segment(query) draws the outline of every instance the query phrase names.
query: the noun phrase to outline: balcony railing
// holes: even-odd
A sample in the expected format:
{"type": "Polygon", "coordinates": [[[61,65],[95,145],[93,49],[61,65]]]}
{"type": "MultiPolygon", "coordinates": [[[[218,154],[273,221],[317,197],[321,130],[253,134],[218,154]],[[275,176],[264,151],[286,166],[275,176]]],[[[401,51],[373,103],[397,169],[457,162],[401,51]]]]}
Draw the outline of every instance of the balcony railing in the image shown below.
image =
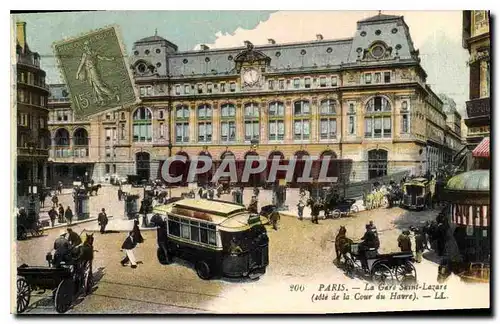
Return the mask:
{"type": "Polygon", "coordinates": [[[31,149],[27,147],[18,147],[17,150],[18,155],[21,156],[48,156],[49,154],[49,150],[47,149],[41,148],[31,149]]]}
{"type": "Polygon", "coordinates": [[[489,97],[487,98],[476,99],[469,101],[466,102],[466,107],[468,118],[473,118],[477,117],[490,116],[490,99],[489,97]]]}

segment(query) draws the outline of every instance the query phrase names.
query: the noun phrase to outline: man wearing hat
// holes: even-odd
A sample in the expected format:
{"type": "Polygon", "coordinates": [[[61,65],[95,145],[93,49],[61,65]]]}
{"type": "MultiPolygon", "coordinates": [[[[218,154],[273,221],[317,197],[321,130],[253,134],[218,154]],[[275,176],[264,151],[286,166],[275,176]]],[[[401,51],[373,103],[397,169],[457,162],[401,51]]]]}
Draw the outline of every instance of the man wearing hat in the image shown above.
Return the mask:
{"type": "Polygon", "coordinates": [[[73,248],[81,244],[82,243],[82,239],[81,238],[78,234],[73,231],[71,227],[68,227],[67,229],[68,237],[67,237],[71,248],[73,248]]]}
{"type": "Polygon", "coordinates": [[[403,252],[411,252],[412,250],[410,236],[409,238],[410,233],[408,230],[404,230],[400,236],[398,238],[398,247],[400,247],[402,253],[403,252]]]}
{"type": "Polygon", "coordinates": [[[101,213],[99,213],[98,218],[98,223],[100,227],[100,233],[103,234],[105,233],[105,229],[108,223],[108,218],[105,211],[105,207],[104,209],[103,207],[101,213]]]}
{"type": "Polygon", "coordinates": [[[62,261],[67,262],[71,261],[70,252],[70,244],[66,236],[67,233],[64,231],[62,232],[61,232],[59,236],[54,242],[54,258],[53,262],[54,266],[58,267],[62,261]]]}

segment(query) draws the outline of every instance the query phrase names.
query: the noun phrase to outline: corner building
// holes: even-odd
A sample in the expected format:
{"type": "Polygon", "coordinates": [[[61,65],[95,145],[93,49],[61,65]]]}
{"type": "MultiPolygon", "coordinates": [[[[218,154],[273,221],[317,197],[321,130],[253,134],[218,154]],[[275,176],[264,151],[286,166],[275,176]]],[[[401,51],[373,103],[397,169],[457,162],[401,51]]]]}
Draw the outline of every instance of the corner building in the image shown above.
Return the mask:
{"type": "MultiPolygon", "coordinates": [[[[180,52],[174,44],[157,35],[135,41],[131,56],[131,67],[142,101],[140,105],[94,118],[86,127],[100,131],[91,140],[88,159],[92,165],[92,176],[98,180],[114,172],[121,176],[136,174],[153,179],[159,176],[162,162],[170,155],[181,154],[191,159],[199,155],[207,155],[218,161],[231,156],[241,160],[250,154],[266,158],[279,156],[285,159],[307,155],[319,157],[327,155],[353,161],[349,177],[352,182],[409,169],[416,174],[425,173],[429,167],[442,161],[447,148],[445,142],[446,117],[441,100],[426,83],[426,74],[420,65],[419,52],[414,47],[404,17],[380,14],[358,22],[354,38],[325,41],[320,34],[311,42],[280,44],[271,39],[267,45],[255,46],[248,40],[243,47],[211,50],[205,45],[201,50],[180,52]]],[[[52,122],[51,127],[54,136],[60,127],[59,122],[52,122]]]]}

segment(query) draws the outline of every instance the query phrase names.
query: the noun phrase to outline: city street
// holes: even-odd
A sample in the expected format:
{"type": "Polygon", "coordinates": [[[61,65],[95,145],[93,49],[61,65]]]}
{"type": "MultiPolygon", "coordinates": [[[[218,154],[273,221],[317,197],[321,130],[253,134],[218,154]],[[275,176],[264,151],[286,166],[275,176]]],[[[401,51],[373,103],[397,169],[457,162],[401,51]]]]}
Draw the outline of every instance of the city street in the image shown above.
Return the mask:
{"type": "MultiPolygon", "coordinates": [[[[137,260],[143,262],[135,269],[121,266],[119,262],[123,256],[120,247],[127,234],[126,229],[121,233],[95,234],[95,246],[94,275],[97,282],[94,293],[75,305],[68,313],[152,313],[247,312],[282,311],[286,312],[335,311],[322,309],[320,304],[311,304],[308,295],[290,295],[288,284],[304,284],[310,288],[314,287],[314,282],[355,284],[362,283],[362,279],[350,278],[332,263],[334,252],[333,240],[340,225],[346,225],[348,237],[358,240],[364,234],[364,225],[371,219],[377,226],[381,243],[380,253],[398,251],[397,238],[402,229],[435,217],[437,212],[410,212],[396,207],[391,209],[382,209],[360,212],[349,217],[333,220],[320,220],[320,224],[316,225],[307,220],[301,221],[293,217],[282,217],[280,229],[275,231],[268,227],[270,241],[269,264],[266,274],[255,282],[236,282],[232,280],[202,281],[190,266],[177,259],[173,265],[163,266],[158,263],[156,256],[156,231],[143,231],[145,242],[135,250],[137,260]],[[290,303],[298,304],[290,308],[290,303]]],[[[66,228],[47,230],[45,236],[17,242],[18,265],[46,265],[45,254],[50,250],[57,235],[66,228]]],[[[121,214],[120,204],[114,197],[115,187],[104,187],[102,192],[91,200],[92,204],[106,206],[109,214],[117,215],[121,214]]],[[[34,295],[27,313],[56,313],[51,303],[48,292],[42,296],[34,295]]],[[[416,264],[419,281],[435,282],[437,265],[425,260],[420,264],[416,264]]],[[[90,228],[92,224],[85,223],[73,226],[77,233],[90,228]]],[[[342,307],[347,311],[360,311],[359,304],[342,307]]],[[[474,289],[484,286],[484,292],[488,293],[488,285],[480,285],[474,289]]],[[[265,197],[268,193],[261,190],[261,196],[265,197]]],[[[109,223],[120,221],[118,216],[109,223]]],[[[245,194],[245,200],[250,198],[250,194],[245,194]]],[[[368,309],[374,305],[367,304],[368,309]]]]}

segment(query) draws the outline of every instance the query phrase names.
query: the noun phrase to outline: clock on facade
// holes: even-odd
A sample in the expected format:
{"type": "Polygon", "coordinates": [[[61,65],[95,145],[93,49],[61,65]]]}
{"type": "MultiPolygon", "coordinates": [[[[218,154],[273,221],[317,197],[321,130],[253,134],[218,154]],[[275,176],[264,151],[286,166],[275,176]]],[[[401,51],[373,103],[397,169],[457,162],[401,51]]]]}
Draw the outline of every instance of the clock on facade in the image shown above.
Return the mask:
{"type": "Polygon", "coordinates": [[[246,85],[251,86],[255,85],[259,80],[260,78],[260,76],[257,70],[252,68],[253,69],[248,69],[244,71],[243,76],[243,80],[246,85]]]}

